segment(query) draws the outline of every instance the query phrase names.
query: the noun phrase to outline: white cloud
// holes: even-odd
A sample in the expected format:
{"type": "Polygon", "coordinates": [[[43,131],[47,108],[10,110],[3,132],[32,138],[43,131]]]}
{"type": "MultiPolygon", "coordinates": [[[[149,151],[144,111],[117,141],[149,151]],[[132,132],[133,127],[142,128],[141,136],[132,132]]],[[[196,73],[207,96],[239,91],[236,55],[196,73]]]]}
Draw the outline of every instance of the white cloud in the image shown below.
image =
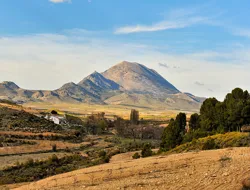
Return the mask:
{"type": "Polygon", "coordinates": [[[239,48],[225,52],[214,52],[208,51],[189,54],[174,54],[164,50],[164,52],[158,50],[145,44],[137,44],[125,43],[117,41],[101,39],[95,36],[91,36],[91,32],[75,30],[72,32],[68,31],[60,34],[43,34],[15,37],[4,37],[0,38],[0,82],[7,80],[16,82],[19,86],[30,89],[55,89],[70,81],[78,82],[83,78],[94,71],[102,72],[115,64],[124,60],[139,62],[155,70],[172,83],[182,91],[189,92],[201,96],[214,96],[220,99],[224,97],[226,93],[236,87],[241,87],[245,89],[250,89],[250,77],[249,73],[250,67],[250,52],[249,48],[245,47],[241,49],[239,48]],[[194,83],[194,81],[201,81],[207,88],[202,88],[194,83]],[[171,68],[165,68],[157,63],[163,63],[171,68]],[[181,69],[170,69],[174,66],[181,69]],[[212,91],[206,90],[211,88],[212,91]]]}
{"type": "Polygon", "coordinates": [[[62,3],[66,2],[71,3],[71,0],[49,0],[50,2],[55,3],[62,3]]]}
{"type": "Polygon", "coordinates": [[[119,28],[118,27],[115,31],[115,34],[125,34],[143,32],[151,32],[164,30],[173,29],[185,28],[186,27],[197,24],[202,23],[202,22],[207,20],[209,18],[201,17],[190,17],[192,18],[185,19],[171,20],[167,20],[163,21],[150,25],[143,25],[127,26],[119,28]]]}
{"type": "Polygon", "coordinates": [[[125,34],[143,32],[150,32],[166,30],[173,29],[178,29],[187,27],[198,24],[207,23],[212,24],[212,20],[211,22],[212,17],[200,16],[197,14],[197,10],[193,9],[177,9],[179,10],[174,10],[169,12],[164,20],[154,23],[150,25],[141,25],[141,24],[130,26],[125,26],[115,29],[114,33],[117,34],[125,34]]]}
{"type": "Polygon", "coordinates": [[[250,29],[234,29],[233,32],[234,35],[245,37],[250,38],[250,29]]]}

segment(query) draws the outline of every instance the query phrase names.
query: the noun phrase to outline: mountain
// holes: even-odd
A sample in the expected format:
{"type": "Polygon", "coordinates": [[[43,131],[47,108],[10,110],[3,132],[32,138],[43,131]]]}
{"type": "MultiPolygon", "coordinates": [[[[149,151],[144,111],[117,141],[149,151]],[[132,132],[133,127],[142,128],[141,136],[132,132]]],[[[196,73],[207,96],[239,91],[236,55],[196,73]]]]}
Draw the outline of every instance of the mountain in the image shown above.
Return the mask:
{"type": "Polygon", "coordinates": [[[8,99],[19,103],[32,102],[45,102],[58,103],[62,102],[75,103],[102,104],[110,104],[131,106],[161,109],[175,109],[198,110],[201,104],[206,99],[197,97],[189,93],[182,93],[173,85],[155,71],[141,64],[132,62],[124,61],[101,73],[95,72],[84,78],[77,84],[70,82],[57,89],[52,91],[40,90],[26,90],[21,88],[12,82],[6,82],[0,83],[0,99],[8,99]]]}
{"type": "Polygon", "coordinates": [[[95,72],[88,76],[78,83],[78,85],[92,93],[100,97],[101,97],[102,93],[109,91],[113,91],[118,90],[120,89],[120,85],[115,82],[104,77],[104,76],[97,72],[95,72]]]}
{"type": "Polygon", "coordinates": [[[170,83],[155,71],[146,67],[145,66],[138,63],[133,63],[125,61],[122,62],[112,67],[108,70],[102,73],[103,76],[110,80],[114,81],[124,88],[127,91],[138,93],[146,94],[148,93],[160,95],[161,94],[172,94],[179,93],[179,90],[170,83]]]}

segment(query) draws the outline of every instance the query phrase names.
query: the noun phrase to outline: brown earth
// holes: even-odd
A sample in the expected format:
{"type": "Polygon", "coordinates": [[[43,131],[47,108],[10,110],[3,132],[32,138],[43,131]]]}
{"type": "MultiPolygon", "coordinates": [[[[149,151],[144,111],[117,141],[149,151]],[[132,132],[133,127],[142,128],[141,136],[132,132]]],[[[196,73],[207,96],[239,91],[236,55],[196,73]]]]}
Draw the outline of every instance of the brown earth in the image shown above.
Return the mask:
{"type": "Polygon", "coordinates": [[[234,190],[241,189],[241,184],[242,180],[250,175],[250,148],[243,147],[245,148],[233,148],[196,152],[192,152],[179,154],[165,155],[157,156],[135,160],[131,160],[131,152],[113,157],[110,163],[79,170],[55,176],[17,188],[19,190],[46,189],[61,190],[76,189],[101,190],[124,189],[165,189],[174,190],[178,189],[189,190],[193,189],[212,190],[216,189],[227,190],[234,190]]]}
{"type": "Polygon", "coordinates": [[[55,154],[58,158],[61,158],[67,156],[72,155],[72,153],[62,152],[50,152],[48,153],[44,153],[36,154],[38,153],[32,154],[22,154],[18,155],[4,156],[0,156],[0,160],[1,166],[0,164],[0,169],[3,169],[7,167],[16,165],[17,162],[21,163],[25,163],[28,160],[32,158],[33,160],[37,160],[41,161],[42,160],[46,160],[51,157],[51,156],[55,154]]]}
{"type": "Polygon", "coordinates": [[[29,141],[38,143],[34,145],[25,145],[10,147],[0,147],[0,155],[9,155],[16,154],[31,153],[44,151],[48,151],[52,149],[52,145],[56,145],[57,149],[76,148],[80,147],[82,145],[86,145],[90,143],[88,142],[79,143],[77,144],[60,141],[39,140],[30,140],[29,141]]]}
{"type": "Polygon", "coordinates": [[[0,135],[14,135],[29,136],[40,136],[38,135],[47,136],[53,136],[51,135],[58,136],[62,137],[67,136],[59,133],[48,132],[38,133],[27,132],[19,131],[0,131],[0,135]]]}

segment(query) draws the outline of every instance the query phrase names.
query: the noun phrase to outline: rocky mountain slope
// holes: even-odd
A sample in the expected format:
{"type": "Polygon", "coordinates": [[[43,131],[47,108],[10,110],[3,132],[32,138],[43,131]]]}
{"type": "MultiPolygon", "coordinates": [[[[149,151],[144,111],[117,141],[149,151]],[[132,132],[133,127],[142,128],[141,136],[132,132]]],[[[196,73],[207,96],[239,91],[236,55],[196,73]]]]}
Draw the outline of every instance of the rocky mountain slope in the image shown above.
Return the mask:
{"type": "Polygon", "coordinates": [[[136,63],[132,63],[124,61],[124,62],[118,64],[114,66],[106,71],[102,73],[103,76],[111,80],[115,81],[120,85],[127,91],[132,92],[144,94],[148,93],[157,94],[157,96],[164,94],[172,94],[179,93],[179,90],[178,90],[171,84],[155,71],[146,67],[143,65],[136,63]]]}
{"type": "Polygon", "coordinates": [[[83,79],[77,84],[72,82],[64,85],[60,88],[52,91],[36,90],[26,90],[21,88],[12,82],[6,82],[0,83],[0,99],[8,99],[20,103],[31,102],[46,102],[57,103],[61,102],[76,103],[105,104],[111,104],[143,107],[154,108],[198,110],[204,98],[200,98],[188,93],[182,93],[174,86],[155,71],[141,64],[123,61],[102,73],[95,72],[83,79]]]}

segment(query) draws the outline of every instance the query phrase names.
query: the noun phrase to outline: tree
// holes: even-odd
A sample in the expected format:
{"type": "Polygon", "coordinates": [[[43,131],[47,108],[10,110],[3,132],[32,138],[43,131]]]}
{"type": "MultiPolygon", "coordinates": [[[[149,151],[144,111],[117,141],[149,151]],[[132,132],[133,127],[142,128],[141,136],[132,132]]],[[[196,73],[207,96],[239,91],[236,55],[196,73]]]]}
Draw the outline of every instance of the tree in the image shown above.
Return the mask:
{"type": "Polygon", "coordinates": [[[138,131],[137,125],[127,125],[125,131],[126,129],[126,134],[130,136],[128,137],[132,137],[134,141],[134,143],[137,137],[137,129],[138,131]]]}
{"type": "Polygon", "coordinates": [[[246,124],[246,118],[241,114],[246,114],[246,109],[243,109],[248,105],[249,97],[249,95],[247,91],[243,91],[243,90],[239,88],[235,88],[231,93],[228,93],[224,101],[226,111],[225,113],[225,117],[227,125],[227,131],[237,131],[245,122],[246,124]],[[244,113],[242,113],[243,111],[244,110],[244,113]]]}
{"type": "Polygon", "coordinates": [[[107,127],[107,122],[106,124],[105,120],[100,120],[97,124],[97,133],[99,134],[103,132],[103,130],[104,132],[107,127]]]}
{"type": "Polygon", "coordinates": [[[201,127],[204,131],[217,132],[221,133],[231,131],[239,131],[241,126],[245,124],[250,124],[250,96],[248,91],[244,91],[240,88],[236,88],[232,90],[232,92],[227,94],[223,102],[220,102],[214,98],[209,98],[204,101],[201,107],[200,112],[200,123],[201,127]]]}
{"type": "Polygon", "coordinates": [[[139,111],[138,111],[134,109],[132,109],[130,115],[130,120],[131,124],[137,125],[139,120],[139,111]]]}
{"type": "Polygon", "coordinates": [[[55,152],[57,151],[57,146],[58,145],[54,144],[52,146],[52,151],[55,152]]]}
{"type": "Polygon", "coordinates": [[[174,135],[174,131],[175,123],[174,119],[171,119],[168,126],[164,129],[164,131],[162,135],[162,141],[160,146],[162,151],[167,151],[175,147],[176,145],[176,140],[174,135]]]}
{"type": "Polygon", "coordinates": [[[125,127],[124,127],[126,124],[125,125],[126,121],[122,119],[122,118],[117,116],[115,122],[114,120],[114,125],[118,135],[120,136],[124,136],[125,127]]]}
{"type": "Polygon", "coordinates": [[[196,114],[192,114],[190,118],[189,125],[190,130],[198,130],[196,129],[200,128],[200,118],[199,114],[195,113],[196,114]]]}
{"type": "Polygon", "coordinates": [[[162,137],[161,150],[166,151],[167,151],[173,148],[178,145],[180,145],[183,140],[184,134],[185,136],[186,118],[186,114],[184,113],[179,113],[174,121],[174,119],[171,119],[169,123],[169,124],[164,130],[162,137]]]}
{"type": "Polygon", "coordinates": [[[216,105],[219,101],[215,98],[207,98],[203,103],[200,110],[201,117],[201,121],[200,123],[202,128],[207,131],[214,131],[212,130],[217,129],[216,116],[216,105]]]}
{"type": "Polygon", "coordinates": [[[174,134],[176,138],[176,143],[177,145],[181,144],[181,143],[183,139],[184,134],[185,136],[186,128],[186,114],[184,113],[180,113],[176,116],[175,125],[175,129],[174,127],[175,134],[174,134]]]}

